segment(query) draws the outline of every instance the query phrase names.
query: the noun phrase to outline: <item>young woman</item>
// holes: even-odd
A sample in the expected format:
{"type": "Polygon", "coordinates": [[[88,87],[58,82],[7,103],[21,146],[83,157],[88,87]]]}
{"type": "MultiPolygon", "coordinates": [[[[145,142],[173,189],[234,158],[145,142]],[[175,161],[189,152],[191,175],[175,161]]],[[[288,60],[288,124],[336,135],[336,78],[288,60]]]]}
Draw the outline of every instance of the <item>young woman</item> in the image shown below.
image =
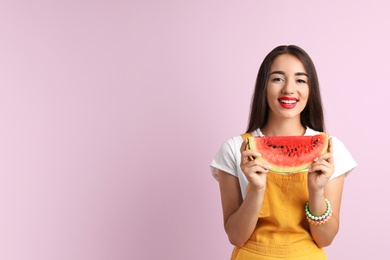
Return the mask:
{"type": "MultiPolygon", "coordinates": [[[[269,171],[269,166],[263,164],[258,160],[249,160],[251,156],[262,156],[254,151],[244,150],[248,140],[239,135],[226,141],[221,147],[211,164],[212,175],[219,181],[224,221],[224,227],[230,242],[235,246],[232,255],[232,259],[256,260],[281,258],[286,259],[327,259],[323,248],[331,244],[339,229],[339,214],[345,176],[357,165],[349,152],[340,140],[334,137],[330,138],[328,151],[314,160],[308,171],[286,174],[280,174],[269,171]],[[314,218],[318,216],[324,221],[317,222],[314,218]]],[[[256,136],[291,136],[314,135],[325,131],[323,112],[318,80],[314,64],[306,52],[298,46],[278,46],[266,56],[259,70],[252,102],[250,118],[247,133],[256,136]]]]}

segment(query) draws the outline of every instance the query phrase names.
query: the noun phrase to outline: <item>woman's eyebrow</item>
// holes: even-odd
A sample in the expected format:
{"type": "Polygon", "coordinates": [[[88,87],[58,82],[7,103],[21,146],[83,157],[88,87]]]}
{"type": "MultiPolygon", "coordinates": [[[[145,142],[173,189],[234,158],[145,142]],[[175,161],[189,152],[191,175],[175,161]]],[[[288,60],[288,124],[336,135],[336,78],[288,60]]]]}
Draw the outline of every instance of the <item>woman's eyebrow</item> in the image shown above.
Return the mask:
{"type": "Polygon", "coordinates": [[[282,71],[274,71],[270,73],[270,75],[275,74],[280,74],[284,75],[286,74],[282,71]]]}
{"type": "Polygon", "coordinates": [[[295,75],[300,76],[304,76],[308,77],[307,73],[303,72],[299,72],[295,73],[295,75]]]}
{"type": "MultiPolygon", "coordinates": [[[[294,74],[297,76],[304,76],[308,77],[307,73],[303,72],[298,72],[294,74]]],[[[274,71],[270,73],[270,75],[274,74],[278,74],[285,75],[286,73],[282,71],[274,71]]]]}

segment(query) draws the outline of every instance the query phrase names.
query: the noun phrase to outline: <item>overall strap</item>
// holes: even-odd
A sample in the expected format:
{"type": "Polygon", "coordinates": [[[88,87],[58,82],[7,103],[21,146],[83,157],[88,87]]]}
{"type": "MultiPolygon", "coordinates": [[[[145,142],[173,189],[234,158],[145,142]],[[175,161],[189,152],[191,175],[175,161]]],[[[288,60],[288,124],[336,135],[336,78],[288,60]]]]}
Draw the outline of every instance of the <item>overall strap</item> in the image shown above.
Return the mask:
{"type": "Polygon", "coordinates": [[[252,135],[252,133],[243,133],[245,134],[241,134],[242,139],[245,140],[249,137],[253,136],[252,135]]]}

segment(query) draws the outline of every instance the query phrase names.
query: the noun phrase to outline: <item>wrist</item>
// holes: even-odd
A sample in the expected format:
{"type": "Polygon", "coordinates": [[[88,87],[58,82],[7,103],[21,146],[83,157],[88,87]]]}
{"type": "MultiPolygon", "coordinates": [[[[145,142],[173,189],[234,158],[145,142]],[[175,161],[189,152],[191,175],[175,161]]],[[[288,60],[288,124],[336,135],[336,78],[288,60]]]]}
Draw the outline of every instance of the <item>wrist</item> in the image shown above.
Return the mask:
{"type": "Polygon", "coordinates": [[[322,189],[311,189],[307,190],[309,191],[309,198],[324,198],[324,188],[320,188],[322,189]]]}
{"type": "Polygon", "coordinates": [[[322,215],[326,210],[327,205],[326,204],[326,199],[323,191],[318,191],[320,192],[310,193],[309,194],[309,199],[308,204],[310,211],[311,212],[316,215],[322,215]]]}
{"type": "Polygon", "coordinates": [[[266,187],[265,189],[265,185],[264,187],[254,187],[252,186],[249,191],[250,192],[257,195],[264,195],[265,191],[266,187]]]}
{"type": "Polygon", "coordinates": [[[332,215],[332,210],[331,205],[328,199],[325,199],[326,206],[326,210],[324,214],[320,215],[313,215],[309,208],[309,202],[306,203],[305,207],[305,211],[306,219],[307,219],[309,223],[316,225],[321,225],[326,223],[332,215]]]}

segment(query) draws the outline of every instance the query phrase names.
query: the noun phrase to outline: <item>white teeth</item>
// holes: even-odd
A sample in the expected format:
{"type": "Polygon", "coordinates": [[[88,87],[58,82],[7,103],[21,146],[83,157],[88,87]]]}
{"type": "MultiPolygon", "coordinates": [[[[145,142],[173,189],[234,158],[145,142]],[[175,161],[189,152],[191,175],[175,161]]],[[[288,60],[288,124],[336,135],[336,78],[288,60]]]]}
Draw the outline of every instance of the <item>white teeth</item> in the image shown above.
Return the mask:
{"type": "Polygon", "coordinates": [[[280,100],[280,102],[287,104],[294,104],[298,101],[296,100],[280,100]]]}

